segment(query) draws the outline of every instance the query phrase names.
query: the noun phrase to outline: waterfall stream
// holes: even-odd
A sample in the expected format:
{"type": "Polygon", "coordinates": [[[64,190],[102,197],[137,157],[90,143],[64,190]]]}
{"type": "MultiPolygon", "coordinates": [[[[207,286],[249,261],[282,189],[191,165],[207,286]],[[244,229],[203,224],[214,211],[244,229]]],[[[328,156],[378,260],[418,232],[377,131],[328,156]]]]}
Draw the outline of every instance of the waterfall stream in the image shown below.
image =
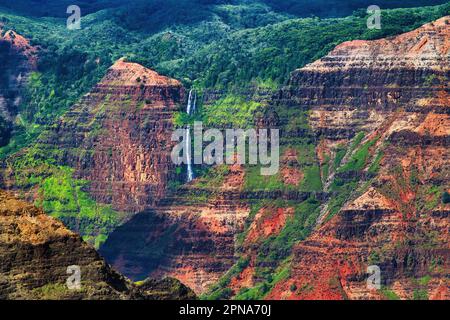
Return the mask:
{"type": "MultiPolygon", "coordinates": [[[[191,129],[189,124],[186,130],[186,147],[187,169],[187,182],[191,182],[194,178],[194,174],[192,165],[191,146],[191,135],[190,131],[191,129]]],[[[194,113],[196,108],[197,94],[191,89],[189,93],[189,95],[187,107],[187,114],[190,115],[194,113]]]]}

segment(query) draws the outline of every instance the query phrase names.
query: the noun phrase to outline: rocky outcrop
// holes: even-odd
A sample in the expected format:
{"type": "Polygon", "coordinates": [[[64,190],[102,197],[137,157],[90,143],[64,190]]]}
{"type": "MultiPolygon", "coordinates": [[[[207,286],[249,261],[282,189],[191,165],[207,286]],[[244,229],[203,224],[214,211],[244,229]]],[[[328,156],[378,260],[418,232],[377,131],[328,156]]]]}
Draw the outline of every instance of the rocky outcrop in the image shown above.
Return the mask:
{"type": "Polygon", "coordinates": [[[370,42],[366,41],[350,41],[337,46],[329,55],[295,72],[291,79],[289,87],[285,89],[282,98],[289,101],[290,105],[297,105],[311,109],[310,123],[318,135],[333,140],[352,137],[359,131],[373,132],[395,111],[401,109],[407,112],[426,114],[431,111],[446,115],[449,102],[447,81],[449,76],[448,63],[448,18],[443,18],[417,30],[389,39],[383,39],[370,42]]]}
{"type": "Polygon", "coordinates": [[[129,63],[121,59],[110,68],[103,80],[86,95],[49,130],[41,136],[38,143],[43,152],[51,156],[58,164],[75,168],[75,177],[90,182],[88,192],[97,203],[111,204],[114,209],[125,212],[138,212],[152,206],[164,197],[168,181],[175,180],[174,169],[170,156],[172,148],[171,135],[173,131],[173,114],[184,100],[184,90],[180,82],[160,75],[135,63],[129,63]]]}
{"type": "Polygon", "coordinates": [[[331,194],[328,204],[323,207],[317,230],[305,241],[298,244],[294,249],[290,276],[276,285],[267,298],[298,299],[449,299],[448,271],[450,252],[448,240],[450,206],[441,196],[448,191],[449,180],[450,104],[449,93],[450,17],[445,17],[411,32],[392,38],[373,41],[354,41],[341,44],[326,57],[294,72],[289,88],[280,96],[293,107],[303,107],[311,110],[309,121],[318,142],[317,152],[322,164],[334,169],[324,179],[331,194]],[[366,284],[370,274],[367,268],[372,265],[380,268],[381,288],[377,291],[366,284]],[[336,204],[336,198],[343,195],[343,186],[351,186],[344,203],[337,214],[332,209],[336,204]]]}
{"type": "Polygon", "coordinates": [[[0,258],[2,262],[0,266],[0,298],[5,299],[191,299],[195,297],[190,290],[173,280],[167,279],[162,281],[148,280],[138,288],[128,280],[111,269],[92,247],[84,242],[79,236],[65,228],[63,224],[35,207],[19,200],[7,192],[0,191],[0,258]],[[68,266],[79,266],[81,285],[80,289],[70,289],[66,284],[73,271],[68,272],[68,266]]]}
{"type": "Polygon", "coordinates": [[[45,209],[47,213],[60,219],[72,230],[79,233],[86,240],[98,247],[115,227],[132,217],[136,213],[154,206],[165,196],[169,182],[179,179],[170,156],[174,142],[171,142],[174,114],[184,102],[185,91],[180,82],[163,76],[138,64],[119,59],[107,72],[102,80],[72,108],[40,134],[36,142],[5,160],[1,169],[0,188],[11,190],[20,190],[23,198],[45,209]]]}

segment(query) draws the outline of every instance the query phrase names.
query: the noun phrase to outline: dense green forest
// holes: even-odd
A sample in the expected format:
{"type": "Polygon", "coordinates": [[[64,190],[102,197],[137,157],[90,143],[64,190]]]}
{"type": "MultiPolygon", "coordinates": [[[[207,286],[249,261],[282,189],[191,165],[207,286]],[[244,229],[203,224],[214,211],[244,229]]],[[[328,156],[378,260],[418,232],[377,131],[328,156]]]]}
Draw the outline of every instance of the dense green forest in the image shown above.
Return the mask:
{"type": "Polygon", "coordinates": [[[377,5],[381,8],[385,9],[392,8],[396,8],[400,7],[405,8],[426,5],[435,5],[445,3],[445,1],[433,0],[426,1],[426,2],[418,0],[388,0],[384,1],[362,0],[349,0],[345,1],[339,0],[317,0],[313,1],[303,0],[265,0],[264,2],[270,6],[274,10],[282,12],[286,12],[294,15],[303,17],[312,15],[322,17],[333,17],[349,15],[357,8],[366,8],[371,5],[377,5]]]}
{"type": "MultiPolygon", "coordinates": [[[[268,9],[272,11],[285,13],[294,16],[303,17],[307,17],[312,15],[322,17],[335,17],[339,16],[350,15],[354,9],[367,7],[375,3],[371,0],[317,0],[313,1],[305,0],[187,0],[189,1],[178,0],[177,3],[189,3],[193,12],[198,10],[200,6],[227,4],[234,5],[246,4],[258,2],[267,5],[268,9]]],[[[0,5],[6,8],[12,9],[19,13],[35,16],[66,17],[66,8],[70,5],[79,5],[83,10],[84,14],[92,13],[104,9],[117,7],[127,5],[149,5],[148,7],[154,9],[164,8],[169,8],[171,1],[151,0],[42,0],[1,0],[0,5]]],[[[445,0],[378,0],[376,4],[385,9],[403,7],[403,8],[426,5],[435,5],[445,3],[445,0]]]]}
{"type": "MultiPolygon", "coordinates": [[[[82,17],[82,29],[69,31],[66,27],[66,19],[54,17],[34,17],[30,15],[44,15],[39,8],[63,8],[66,2],[44,1],[35,1],[35,6],[23,6],[24,1],[7,2],[12,10],[0,7],[0,23],[4,24],[4,29],[13,29],[29,38],[33,44],[41,47],[38,71],[32,74],[15,125],[14,136],[9,145],[0,149],[0,157],[14,152],[37,137],[44,127],[67,110],[101,78],[112,63],[123,56],[183,81],[185,85],[200,88],[212,88],[232,91],[236,88],[256,87],[261,86],[274,89],[288,80],[290,72],[324,55],[336,45],[344,41],[354,39],[373,39],[401,33],[448,14],[450,3],[439,6],[410,9],[383,10],[382,30],[369,30],[366,26],[367,15],[364,9],[357,10],[350,16],[342,18],[295,18],[293,1],[209,1],[205,0],[189,1],[178,0],[132,1],[120,7],[120,1],[97,1],[90,2],[87,12],[95,12],[82,17]],[[24,9],[30,16],[18,15],[24,9]]],[[[316,2],[307,4],[303,0],[295,3],[304,3],[303,9],[313,8],[316,2]]],[[[358,7],[362,1],[353,1],[349,8],[358,7]]],[[[410,4],[422,4],[430,1],[410,1],[410,4]]]]}

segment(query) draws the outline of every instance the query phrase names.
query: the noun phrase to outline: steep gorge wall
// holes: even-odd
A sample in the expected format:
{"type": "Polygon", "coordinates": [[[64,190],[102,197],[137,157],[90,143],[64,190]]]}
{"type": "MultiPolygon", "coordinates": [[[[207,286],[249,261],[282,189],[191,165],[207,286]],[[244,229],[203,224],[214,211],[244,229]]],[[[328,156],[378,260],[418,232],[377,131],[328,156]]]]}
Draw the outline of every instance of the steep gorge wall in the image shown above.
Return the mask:
{"type": "MultiPolygon", "coordinates": [[[[199,294],[203,293],[234,265],[238,258],[236,254],[236,236],[243,231],[245,221],[249,213],[249,207],[246,202],[236,197],[226,198],[225,185],[213,190],[203,190],[196,185],[194,181],[169,196],[155,208],[140,213],[131,220],[115,230],[100,249],[100,253],[118,270],[135,280],[139,280],[149,276],[157,278],[168,276],[176,278],[199,294]]],[[[239,196],[239,186],[234,185],[226,191],[233,191],[239,196]]],[[[242,177],[243,171],[236,168],[235,174],[242,177]]]]}
{"type": "MultiPolygon", "coordinates": [[[[140,66],[120,61],[112,67],[101,83],[40,139],[40,148],[62,164],[75,168],[75,176],[90,181],[88,191],[96,201],[113,205],[115,209],[127,212],[143,211],[114,231],[100,250],[109,263],[134,280],[141,280],[150,275],[160,277],[167,275],[175,277],[199,293],[207,292],[243,255],[249,259],[248,266],[226,284],[233,295],[262,281],[261,270],[273,270],[281,261],[255,259],[260,256],[277,257],[279,246],[302,236],[317,223],[317,231],[307,240],[297,245],[292,252],[288,278],[275,283],[267,298],[384,298],[383,292],[369,292],[365,286],[367,264],[376,262],[383,271],[383,285],[405,299],[425,292],[432,298],[446,297],[445,267],[448,262],[448,205],[441,203],[440,197],[448,183],[448,17],[413,32],[394,38],[370,42],[356,41],[340,45],[328,56],[294,73],[289,85],[270,101],[266,115],[257,124],[266,127],[280,127],[282,136],[282,187],[278,190],[270,189],[272,181],[261,180],[256,191],[243,190],[250,172],[242,168],[232,168],[217,185],[205,187],[201,178],[173,193],[166,193],[167,182],[176,178],[169,158],[172,115],[184,100],[184,91],[178,82],[158,76],[140,66]],[[289,230],[298,215],[301,223],[308,227],[289,230]],[[315,145],[312,156],[305,148],[304,141],[315,145]],[[309,128],[295,120],[306,114],[309,128]],[[254,212],[252,202],[262,203],[263,207],[254,212]],[[417,284],[421,278],[428,281],[424,289],[417,284]],[[288,200],[289,204],[279,207],[279,200],[288,200]],[[312,170],[320,163],[319,171],[312,170]],[[320,205],[320,215],[315,216],[320,205]]],[[[218,99],[222,93],[209,93],[205,103],[218,99]]],[[[283,260],[291,251],[283,247],[283,260]]]]}
{"type": "MultiPolygon", "coordinates": [[[[60,119],[41,135],[34,146],[39,151],[32,157],[74,169],[74,178],[88,182],[87,191],[96,202],[109,205],[117,211],[133,213],[155,205],[165,194],[169,180],[174,179],[174,166],[170,158],[172,147],[171,137],[173,130],[173,115],[184,101],[185,90],[178,81],[161,76],[155,72],[136,64],[119,60],[109,70],[101,82],[97,85],[60,119]]],[[[13,188],[17,183],[14,179],[13,169],[5,172],[6,184],[13,188]]],[[[29,197],[32,199],[37,195],[32,192],[29,197]]]]}
{"type": "Polygon", "coordinates": [[[72,230],[82,235],[85,240],[98,247],[116,227],[129,219],[136,213],[154,206],[165,197],[170,182],[180,178],[170,156],[174,144],[171,140],[175,112],[179,111],[185,102],[185,91],[180,82],[160,75],[140,65],[119,59],[107,72],[103,79],[72,108],[42,132],[35,143],[8,157],[2,164],[1,188],[20,192],[23,198],[42,208],[49,214],[59,219],[72,230]]]}
{"type": "MultiPolygon", "coordinates": [[[[252,192],[243,189],[249,171],[241,170],[228,172],[221,184],[204,195],[197,181],[162,203],[151,214],[156,220],[131,224],[112,235],[101,252],[121,270],[133,277],[143,277],[147,272],[160,275],[168,274],[178,278],[199,293],[204,293],[242,257],[248,262],[225,284],[234,295],[263,281],[261,270],[273,270],[280,262],[260,258],[261,254],[283,256],[274,244],[272,249],[268,241],[287,241],[299,235],[286,233],[299,215],[304,213],[308,225],[315,214],[307,206],[308,201],[319,201],[320,214],[317,218],[317,232],[292,250],[288,279],[273,284],[268,298],[386,298],[382,292],[369,292],[366,288],[366,269],[371,259],[378,263],[384,273],[383,285],[403,298],[410,298],[425,290],[430,298],[445,298],[445,274],[441,269],[447,264],[448,248],[448,206],[440,203],[441,195],[448,183],[448,27],[448,17],[413,32],[391,39],[384,39],[373,42],[354,41],[340,45],[328,56],[293,73],[289,85],[269,100],[265,117],[256,123],[264,127],[278,127],[281,131],[282,156],[281,163],[282,183],[295,189],[252,192]],[[320,166],[319,174],[323,184],[321,191],[302,184],[313,176],[305,177],[307,170],[317,162],[320,166]],[[159,246],[161,237],[166,239],[164,253],[152,258],[139,255],[146,249],[159,246]],[[412,171],[417,171],[420,186],[400,182],[389,190],[387,181],[410,180],[412,171]],[[141,233],[141,246],[120,245],[120,239],[141,233]],[[304,142],[315,144],[315,157],[308,157],[304,142]],[[431,279],[425,289],[417,285],[418,278],[431,279]],[[310,129],[295,120],[306,114],[310,129]],[[256,213],[251,214],[253,202],[264,204],[256,213]],[[173,232],[162,235],[158,230],[171,228],[173,232]],[[235,188],[227,189],[227,181],[234,181],[235,188]],[[400,163],[405,168],[397,175],[400,163]],[[299,166],[298,158],[306,158],[299,166]],[[228,201],[216,203],[221,198],[228,201]],[[288,201],[280,206],[280,200],[288,201]]],[[[221,97],[221,93],[210,93],[205,96],[205,103],[210,104],[221,97]]],[[[307,232],[302,227],[297,232],[307,232]]]]}
{"type": "Polygon", "coordinates": [[[131,298],[137,291],[133,294],[131,284],[109,268],[92,247],[83,242],[80,237],[68,230],[57,220],[47,216],[44,212],[32,206],[16,199],[10,194],[0,191],[0,254],[2,262],[0,268],[0,296],[4,299],[36,299],[43,298],[46,291],[55,297],[72,299],[81,298],[100,299],[131,298]],[[82,291],[72,291],[65,287],[65,282],[68,277],[66,271],[68,267],[73,265],[80,266],[85,287],[82,291]],[[41,290],[45,287],[49,290],[41,290]]]}
{"type": "Polygon", "coordinates": [[[172,116],[184,99],[184,90],[179,82],[159,75],[154,72],[136,64],[120,61],[111,67],[104,79],[74,108],[55,127],[41,142],[53,148],[65,150],[58,160],[76,169],[76,176],[91,181],[89,192],[97,202],[112,204],[115,209],[128,212],[137,212],[155,204],[164,195],[169,179],[173,179],[174,167],[170,158],[172,144],[170,138],[173,131],[172,116]]]}
{"type": "Polygon", "coordinates": [[[291,101],[293,107],[305,107],[311,110],[309,121],[318,140],[317,154],[322,158],[322,166],[337,164],[324,178],[326,191],[331,192],[330,201],[322,209],[319,228],[306,240],[295,246],[289,278],[276,285],[267,298],[304,299],[383,299],[396,297],[404,299],[449,299],[448,283],[449,257],[449,204],[443,201],[443,194],[449,190],[450,100],[449,91],[450,17],[445,17],[411,32],[393,38],[374,41],[354,41],[341,44],[326,57],[294,73],[290,85],[283,94],[284,99],[291,101]],[[369,289],[366,282],[369,275],[367,269],[368,265],[377,265],[381,271],[382,290],[369,289]],[[333,199],[343,194],[347,197],[338,213],[333,212],[333,199]],[[342,146],[346,146],[340,160],[334,162],[342,146]],[[347,185],[353,190],[346,194],[341,190],[347,185]]]}

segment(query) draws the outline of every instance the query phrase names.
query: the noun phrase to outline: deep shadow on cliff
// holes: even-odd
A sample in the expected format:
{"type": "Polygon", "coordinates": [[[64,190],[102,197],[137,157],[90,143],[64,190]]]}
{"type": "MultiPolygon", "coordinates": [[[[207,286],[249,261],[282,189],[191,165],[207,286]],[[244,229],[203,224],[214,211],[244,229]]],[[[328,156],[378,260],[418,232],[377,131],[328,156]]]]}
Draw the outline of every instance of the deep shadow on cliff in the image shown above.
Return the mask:
{"type": "MultiPolygon", "coordinates": [[[[99,252],[115,268],[134,281],[138,281],[150,277],[159,278],[169,275],[173,272],[180,272],[186,267],[202,269],[207,265],[205,272],[212,273],[217,272],[222,273],[233,264],[233,259],[227,260],[225,264],[220,262],[220,257],[230,250],[229,256],[233,257],[233,253],[228,242],[222,242],[219,237],[204,227],[198,217],[186,216],[180,216],[179,219],[159,211],[149,210],[139,213],[129,221],[112,232],[105,243],[100,247],[99,252]]],[[[178,279],[189,286],[196,279],[185,279],[179,274],[178,279]]]]}
{"type": "Polygon", "coordinates": [[[154,211],[148,210],[135,215],[131,220],[114,230],[110,235],[105,243],[100,247],[99,252],[108,262],[127,276],[135,281],[139,281],[145,279],[165,261],[169,255],[174,255],[178,252],[184,251],[175,238],[179,228],[177,224],[169,224],[168,219],[161,216],[157,216],[154,211]]]}

